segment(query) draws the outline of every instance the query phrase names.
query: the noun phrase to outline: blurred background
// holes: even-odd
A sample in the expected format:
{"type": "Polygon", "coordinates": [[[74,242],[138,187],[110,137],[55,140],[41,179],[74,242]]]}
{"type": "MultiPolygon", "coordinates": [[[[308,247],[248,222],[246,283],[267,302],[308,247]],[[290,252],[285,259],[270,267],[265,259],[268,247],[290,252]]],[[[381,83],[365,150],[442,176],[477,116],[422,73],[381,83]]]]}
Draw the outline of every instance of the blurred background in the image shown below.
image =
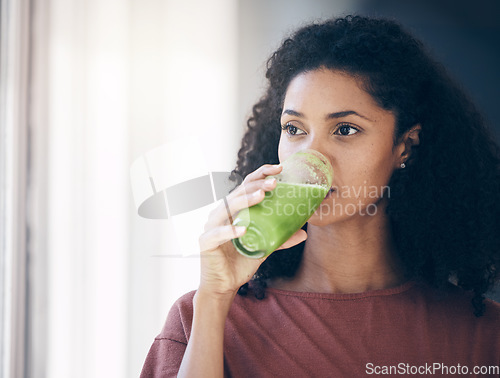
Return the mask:
{"type": "Polygon", "coordinates": [[[496,1],[466,1],[243,0],[0,0],[0,133],[0,337],[0,377],[86,378],[91,377],[137,377],[152,341],[159,332],[175,299],[198,286],[197,238],[212,204],[169,219],[147,219],[139,216],[130,178],[130,166],[161,145],[176,151],[175,156],[165,163],[167,173],[190,179],[200,172],[231,171],[251,107],[264,91],[265,61],[288,33],[307,22],[355,13],[390,17],[399,20],[424,41],[474,99],[500,140],[498,101],[500,97],[500,15],[496,1]]]}

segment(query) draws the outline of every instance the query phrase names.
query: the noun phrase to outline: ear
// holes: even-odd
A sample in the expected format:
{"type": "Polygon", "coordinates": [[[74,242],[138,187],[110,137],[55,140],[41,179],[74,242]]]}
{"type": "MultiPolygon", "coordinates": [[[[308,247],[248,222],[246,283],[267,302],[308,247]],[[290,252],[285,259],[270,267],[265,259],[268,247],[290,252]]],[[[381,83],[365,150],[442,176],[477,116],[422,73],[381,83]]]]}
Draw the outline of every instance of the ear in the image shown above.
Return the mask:
{"type": "Polygon", "coordinates": [[[398,146],[398,150],[397,165],[400,166],[403,162],[407,165],[409,160],[412,158],[413,148],[419,145],[420,141],[419,136],[421,129],[421,125],[417,124],[407,131],[400,139],[398,146]]]}

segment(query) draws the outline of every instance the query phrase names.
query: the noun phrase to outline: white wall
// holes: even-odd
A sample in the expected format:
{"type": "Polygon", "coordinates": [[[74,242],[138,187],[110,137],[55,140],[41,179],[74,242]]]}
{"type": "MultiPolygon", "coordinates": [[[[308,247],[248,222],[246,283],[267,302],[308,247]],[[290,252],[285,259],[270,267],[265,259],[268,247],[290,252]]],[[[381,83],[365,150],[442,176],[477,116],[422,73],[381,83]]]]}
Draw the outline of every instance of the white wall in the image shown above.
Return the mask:
{"type": "MultiPolygon", "coordinates": [[[[224,170],[232,167],[235,148],[213,148],[219,146],[234,145],[237,101],[236,4],[230,0],[152,1],[88,0],[84,2],[63,0],[40,0],[34,3],[35,26],[33,76],[33,140],[34,236],[36,240],[31,269],[33,273],[31,315],[31,372],[34,377],[137,377],[151,342],[160,330],[172,302],[182,294],[197,287],[198,263],[196,257],[182,257],[196,252],[198,230],[186,230],[181,221],[175,229],[175,220],[149,220],[138,217],[132,196],[129,169],[134,160],[157,146],[178,141],[182,138],[199,139],[203,142],[202,163],[210,170],[224,170]]],[[[164,163],[178,170],[185,169],[182,161],[164,163]]],[[[195,219],[201,225],[203,208],[195,219]]]]}
{"type": "MultiPolygon", "coordinates": [[[[236,4],[233,0],[205,1],[200,0],[182,1],[135,1],[132,6],[131,37],[132,54],[131,67],[130,143],[129,147],[131,162],[159,145],[182,144],[189,155],[197,154],[196,164],[208,171],[232,169],[234,164],[237,116],[237,41],[236,4]],[[199,140],[201,151],[187,144],[199,140]]],[[[128,282],[128,342],[129,370],[137,376],[155,336],[160,332],[170,307],[178,297],[198,286],[199,266],[197,244],[209,207],[167,220],[151,220],[138,217],[130,195],[130,258],[128,282]]],[[[190,170],[187,159],[183,157],[177,161],[164,161],[172,170],[167,174],[174,175],[190,170]]]]}

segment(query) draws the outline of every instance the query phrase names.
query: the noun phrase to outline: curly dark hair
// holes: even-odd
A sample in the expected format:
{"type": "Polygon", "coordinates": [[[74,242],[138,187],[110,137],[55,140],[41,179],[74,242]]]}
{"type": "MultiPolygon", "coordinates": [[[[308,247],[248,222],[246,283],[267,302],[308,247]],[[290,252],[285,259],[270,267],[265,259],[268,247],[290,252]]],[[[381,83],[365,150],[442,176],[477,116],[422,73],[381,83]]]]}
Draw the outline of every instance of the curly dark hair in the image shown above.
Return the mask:
{"type": "MultiPolygon", "coordinates": [[[[233,172],[243,177],[262,165],[278,163],[278,145],[281,131],[280,120],[285,93],[291,80],[299,74],[321,68],[340,71],[361,79],[365,89],[382,108],[393,112],[396,117],[395,142],[414,125],[421,124],[420,144],[414,148],[406,169],[396,170],[390,180],[391,193],[387,209],[397,250],[406,279],[427,283],[440,290],[452,281],[458,286],[473,293],[472,302],[476,316],[480,316],[484,311],[483,296],[497,281],[500,258],[500,156],[499,149],[479,112],[463,91],[449,76],[443,66],[432,59],[421,43],[394,21],[356,16],[348,16],[305,26],[286,39],[267,62],[268,89],[262,99],[254,106],[238,155],[237,166],[233,172]]],[[[304,242],[287,250],[276,251],[261,265],[251,282],[252,290],[259,299],[265,295],[266,280],[275,277],[293,277],[301,261],[304,242]]],[[[248,282],[238,292],[243,295],[247,292],[248,282]]]]}

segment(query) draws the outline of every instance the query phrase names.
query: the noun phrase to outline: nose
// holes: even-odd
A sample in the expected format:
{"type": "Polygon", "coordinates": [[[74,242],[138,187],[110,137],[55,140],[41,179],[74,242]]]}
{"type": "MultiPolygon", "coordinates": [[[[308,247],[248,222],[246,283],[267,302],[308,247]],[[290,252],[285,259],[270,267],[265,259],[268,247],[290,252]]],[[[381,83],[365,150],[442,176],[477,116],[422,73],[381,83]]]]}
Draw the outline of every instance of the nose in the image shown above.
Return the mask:
{"type": "Polygon", "coordinates": [[[307,136],[300,141],[295,141],[291,143],[285,139],[280,140],[278,152],[280,162],[282,162],[291,155],[296,152],[300,150],[310,149],[315,150],[319,152],[325,156],[330,162],[333,166],[334,158],[334,152],[329,144],[329,139],[327,135],[322,135],[318,133],[311,132],[307,136]]]}
{"type": "Polygon", "coordinates": [[[328,138],[324,136],[320,135],[311,135],[306,142],[303,148],[306,149],[310,149],[315,150],[319,152],[329,159],[330,163],[333,164],[333,152],[328,144],[328,138]]]}

